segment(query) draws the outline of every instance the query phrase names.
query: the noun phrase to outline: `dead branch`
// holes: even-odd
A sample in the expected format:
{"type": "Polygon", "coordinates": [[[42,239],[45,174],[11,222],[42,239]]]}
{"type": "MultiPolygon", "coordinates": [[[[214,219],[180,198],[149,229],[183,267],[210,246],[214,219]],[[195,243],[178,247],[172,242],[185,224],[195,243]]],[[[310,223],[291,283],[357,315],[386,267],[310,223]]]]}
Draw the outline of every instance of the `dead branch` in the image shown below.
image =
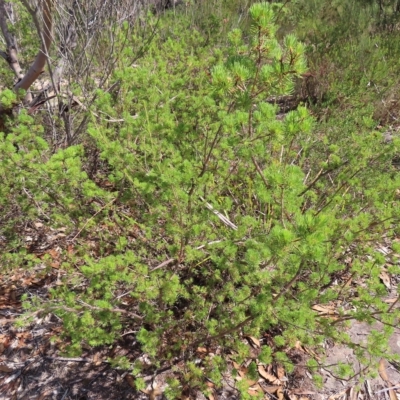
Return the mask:
{"type": "Polygon", "coordinates": [[[24,77],[14,86],[14,90],[23,89],[28,90],[32,84],[39,76],[43,72],[45,68],[48,56],[48,52],[52,42],[52,36],[53,20],[52,16],[53,0],[44,0],[42,12],[43,20],[43,26],[41,29],[36,13],[29,5],[26,0],[21,0],[31,15],[35,24],[39,36],[41,40],[41,48],[37,55],[35,60],[24,77]]]}

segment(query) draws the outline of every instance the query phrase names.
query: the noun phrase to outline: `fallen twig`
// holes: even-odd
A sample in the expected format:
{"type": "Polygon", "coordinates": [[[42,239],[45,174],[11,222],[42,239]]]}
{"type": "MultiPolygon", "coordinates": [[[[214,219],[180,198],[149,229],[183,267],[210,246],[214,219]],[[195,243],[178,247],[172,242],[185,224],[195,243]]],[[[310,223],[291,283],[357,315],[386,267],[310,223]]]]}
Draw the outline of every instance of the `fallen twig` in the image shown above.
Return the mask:
{"type": "Polygon", "coordinates": [[[163,262],[157,266],[151,269],[149,272],[152,272],[156,270],[164,267],[170,264],[176,260],[173,258],[171,258],[163,262]]]}
{"type": "Polygon", "coordinates": [[[224,224],[233,229],[236,230],[239,228],[234,224],[226,217],[214,208],[210,203],[206,202],[204,198],[200,197],[201,200],[205,202],[207,208],[213,212],[224,224]]]}
{"type": "MultiPolygon", "coordinates": [[[[56,357],[44,356],[43,358],[47,360],[53,361],[72,362],[77,362],[94,363],[95,361],[91,358],[86,358],[78,357],[74,358],[62,357],[56,357]]],[[[110,362],[106,360],[101,360],[101,363],[105,363],[109,364],[110,362]]]]}

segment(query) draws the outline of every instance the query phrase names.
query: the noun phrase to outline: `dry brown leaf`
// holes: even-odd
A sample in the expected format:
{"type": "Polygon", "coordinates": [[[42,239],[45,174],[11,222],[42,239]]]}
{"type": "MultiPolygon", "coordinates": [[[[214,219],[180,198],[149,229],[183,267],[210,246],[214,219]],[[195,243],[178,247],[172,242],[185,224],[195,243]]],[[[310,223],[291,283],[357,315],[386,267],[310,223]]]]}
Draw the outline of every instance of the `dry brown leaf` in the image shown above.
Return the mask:
{"type": "Polygon", "coordinates": [[[145,394],[149,396],[149,400],[155,400],[157,396],[161,395],[163,393],[161,389],[159,387],[155,386],[155,387],[147,389],[141,389],[140,391],[145,394]]]}
{"type": "Polygon", "coordinates": [[[347,288],[351,285],[353,280],[351,276],[346,282],[344,286],[345,287],[347,288]]]}
{"type": "Polygon", "coordinates": [[[0,372],[7,372],[5,373],[13,372],[13,369],[7,366],[8,365],[0,364],[0,372]]]}
{"type": "Polygon", "coordinates": [[[258,380],[254,380],[248,379],[246,377],[246,381],[249,387],[251,387],[257,384],[258,380]]]}
{"type": "Polygon", "coordinates": [[[399,300],[397,296],[396,298],[384,299],[383,300],[385,303],[390,304],[395,303],[399,300]]]}
{"type": "Polygon", "coordinates": [[[384,381],[388,381],[388,377],[386,371],[385,364],[385,360],[383,359],[381,359],[379,363],[379,367],[378,370],[379,374],[384,381]]]}
{"type": "Polygon", "coordinates": [[[347,389],[347,399],[350,400],[357,400],[358,394],[358,392],[354,389],[356,388],[352,387],[347,389]]]}
{"type": "Polygon", "coordinates": [[[238,372],[240,368],[239,364],[238,364],[234,361],[232,361],[233,366],[238,372]]]}
{"type": "Polygon", "coordinates": [[[277,396],[279,400],[284,400],[284,393],[282,388],[279,388],[276,393],[276,397],[277,396]]]}
{"type": "Polygon", "coordinates": [[[260,348],[260,343],[259,339],[255,338],[257,337],[250,336],[246,336],[246,338],[247,338],[249,342],[253,347],[260,348]]]}
{"type": "Polygon", "coordinates": [[[254,383],[256,384],[250,385],[249,389],[254,390],[260,392],[262,392],[263,391],[261,387],[258,383],[254,383]]]}
{"type": "Polygon", "coordinates": [[[198,352],[196,353],[205,354],[208,352],[207,348],[203,347],[198,347],[196,351],[198,352]]]}
{"type": "Polygon", "coordinates": [[[270,382],[274,385],[280,385],[282,384],[280,380],[278,378],[271,374],[266,371],[262,365],[259,365],[258,367],[258,371],[260,375],[261,376],[265,379],[270,382]]]}
{"type": "Polygon", "coordinates": [[[242,367],[238,372],[240,376],[240,377],[244,378],[247,375],[248,369],[244,367],[242,367]]]}
{"type": "Polygon", "coordinates": [[[47,251],[47,255],[48,254],[52,257],[53,261],[54,259],[58,259],[59,257],[59,252],[55,249],[51,249],[47,251]]]}
{"type": "Polygon", "coordinates": [[[332,395],[327,399],[329,400],[336,400],[346,395],[346,391],[342,391],[342,392],[332,395]]]}
{"type": "Polygon", "coordinates": [[[276,368],[276,374],[278,378],[279,379],[281,380],[285,378],[285,370],[283,366],[281,365],[277,365],[276,368]]]}
{"type": "Polygon", "coordinates": [[[391,400],[398,400],[395,392],[391,387],[393,386],[391,382],[389,380],[386,372],[385,361],[384,359],[381,359],[379,363],[379,369],[378,367],[379,374],[384,381],[385,381],[388,387],[388,391],[390,399],[391,400]]]}
{"type": "Polygon", "coordinates": [[[249,389],[248,389],[247,393],[252,396],[258,396],[259,392],[257,390],[249,389]]]}
{"type": "Polygon", "coordinates": [[[303,348],[302,344],[298,339],[295,344],[295,348],[298,350],[301,350],[299,351],[305,352],[304,348],[303,348]]]}
{"type": "Polygon", "coordinates": [[[238,374],[236,377],[236,380],[240,380],[246,376],[248,372],[248,368],[244,367],[245,366],[240,366],[235,362],[233,360],[233,365],[236,370],[237,370],[238,374]]]}
{"type": "MultiPolygon", "coordinates": [[[[12,290],[11,292],[10,290],[9,297],[12,302],[16,302],[17,298],[17,292],[16,290],[12,290]]],[[[15,289],[17,288],[13,285],[12,288],[15,289]]]]}
{"type": "Polygon", "coordinates": [[[280,386],[263,386],[263,391],[266,393],[272,394],[276,393],[279,388],[280,390],[280,386]]]}
{"type": "Polygon", "coordinates": [[[43,400],[47,397],[51,395],[52,391],[50,390],[46,390],[48,391],[44,390],[46,391],[42,392],[36,400],[43,400]]]}
{"type": "Polygon", "coordinates": [[[93,362],[95,366],[97,366],[103,363],[102,362],[102,361],[100,353],[96,353],[93,357],[92,362],[93,362]]]}
{"type": "Polygon", "coordinates": [[[379,275],[380,278],[382,282],[386,287],[386,288],[390,290],[391,288],[391,280],[389,274],[383,269],[382,269],[379,275]]]}
{"type": "Polygon", "coordinates": [[[125,379],[131,387],[135,388],[136,390],[135,381],[132,375],[128,374],[125,377],[125,379]]]}
{"type": "Polygon", "coordinates": [[[312,308],[315,311],[317,311],[322,314],[333,315],[337,314],[334,308],[335,307],[329,306],[323,305],[325,306],[317,305],[313,305],[312,308]]]}
{"type": "Polygon", "coordinates": [[[320,358],[312,349],[305,347],[304,346],[304,351],[308,354],[315,358],[316,360],[320,360],[320,358]]]}

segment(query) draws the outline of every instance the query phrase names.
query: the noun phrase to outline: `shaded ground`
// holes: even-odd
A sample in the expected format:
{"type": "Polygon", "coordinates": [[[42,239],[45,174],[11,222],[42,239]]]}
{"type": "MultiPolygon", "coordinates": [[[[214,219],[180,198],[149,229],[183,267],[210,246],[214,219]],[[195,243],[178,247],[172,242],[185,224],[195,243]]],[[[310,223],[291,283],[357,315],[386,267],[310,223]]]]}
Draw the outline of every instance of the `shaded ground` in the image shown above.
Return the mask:
{"type": "MultiPolygon", "coordinates": [[[[324,364],[332,367],[321,368],[320,372],[323,377],[323,394],[318,397],[321,399],[363,399],[367,398],[376,399],[388,399],[388,387],[392,385],[398,387],[393,391],[399,393],[396,397],[400,397],[400,372],[399,366],[384,362],[383,365],[387,376],[387,380],[382,379],[378,364],[369,370],[377,376],[373,378],[369,377],[365,382],[362,382],[365,375],[364,366],[360,365],[352,350],[342,345],[334,345],[326,349],[327,356],[324,364]],[[335,368],[340,363],[350,363],[358,375],[349,380],[340,380],[335,374],[335,368]]],[[[348,331],[349,335],[355,343],[361,343],[366,340],[367,334],[372,328],[368,324],[355,322],[348,331]]],[[[391,351],[396,354],[400,354],[400,328],[397,328],[389,343],[391,351]]],[[[373,328],[379,330],[382,324],[376,324],[373,328]]]]}
{"type": "MultiPolygon", "coordinates": [[[[159,374],[145,377],[148,386],[147,394],[135,390],[133,378],[125,371],[112,367],[107,361],[107,357],[117,354],[122,355],[137,354],[134,336],[129,334],[121,338],[117,345],[110,348],[104,347],[95,351],[87,351],[81,358],[70,359],[61,357],[57,344],[51,344],[49,339],[60,329],[59,321],[53,316],[39,319],[27,329],[13,329],[10,325],[17,310],[11,307],[1,309],[0,352],[0,399],[75,400],[153,399],[158,400],[166,398],[161,394],[165,388],[165,378],[174,374],[169,370],[159,374]]],[[[313,399],[317,400],[390,399],[388,388],[391,384],[395,387],[394,392],[400,389],[400,373],[397,366],[386,363],[387,380],[383,380],[376,365],[376,378],[370,379],[358,386],[362,374],[348,381],[337,378],[334,371],[339,362],[351,363],[357,373],[362,370],[351,349],[338,345],[326,346],[326,360],[322,363],[327,366],[319,370],[323,378],[323,389],[317,390],[312,382],[311,376],[304,367],[308,354],[299,347],[296,354],[291,354],[291,358],[297,361],[297,366],[293,374],[288,375],[283,371],[279,384],[270,381],[260,374],[260,381],[254,384],[264,390],[264,399],[313,399]],[[281,392],[275,389],[281,384],[281,392]]],[[[232,376],[228,373],[222,389],[214,391],[208,398],[199,393],[193,393],[185,398],[207,399],[239,399],[232,376]]],[[[360,343],[364,340],[370,327],[366,324],[357,323],[352,325],[348,332],[355,342],[360,343]]],[[[391,350],[396,353],[400,353],[400,329],[397,329],[390,341],[391,350]]],[[[265,369],[266,373],[278,379],[279,373],[275,368],[265,369]]],[[[252,343],[252,347],[257,354],[257,343],[252,343]]],[[[246,366],[244,365],[238,368],[244,371],[246,366]]]]}
{"type": "MultiPolygon", "coordinates": [[[[133,332],[123,333],[115,345],[86,350],[81,357],[73,359],[63,358],[60,349],[63,343],[58,340],[52,341],[61,332],[61,321],[52,314],[45,317],[35,314],[29,326],[17,329],[13,324],[21,312],[20,298],[23,293],[34,294],[45,299],[50,288],[57,284],[61,274],[56,265],[50,272],[45,272],[42,265],[32,271],[21,270],[0,277],[0,400],[34,399],[39,400],[87,400],[148,399],[159,400],[167,398],[163,395],[168,377],[174,377],[175,372],[168,368],[155,374],[149,370],[149,375],[143,377],[148,386],[144,392],[136,391],[134,379],[128,372],[114,367],[108,362],[109,358],[123,356],[132,362],[139,359],[146,363],[146,356],[142,352],[133,332]]],[[[249,393],[253,395],[264,395],[263,399],[294,400],[342,400],[395,399],[400,396],[400,369],[398,365],[384,364],[373,366],[368,370],[377,376],[360,383],[364,377],[364,366],[360,366],[351,349],[329,342],[325,343],[325,355],[319,354],[321,366],[319,372],[323,379],[323,389],[317,389],[313,383],[312,378],[305,365],[312,351],[301,346],[289,352],[288,356],[297,366],[291,375],[277,365],[258,365],[259,380],[249,381],[246,368],[256,359],[262,345],[270,339],[266,336],[262,338],[243,338],[251,350],[251,358],[240,366],[229,360],[230,372],[234,368],[238,373],[227,372],[222,388],[217,389],[212,382],[208,382],[210,393],[207,398],[202,393],[189,392],[181,399],[212,400],[232,400],[240,398],[235,388],[237,380],[246,379],[251,386],[249,393]],[[347,381],[337,378],[335,369],[340,362],[351,364],[356,372],[354,378],[347,381]]],[[[383,267],[381,278],[388,290],[387,303],[397,307],[397,289],[400,277],[389,275],[383,267]]],[[[348,332],[354,343],[362,343],[372,328],[364,323],[353,323],[348,332]]],[[[396,328],[390,342],[392,353],[400,354],[400,328],[396,328]]],[[[219,350],[199,348],[198,355],[200,364],[205,351],[208,356],[219,350]]],[[[382,254],[388,253],[388,248],[382,245],[382,254]]],[[[327,312],[321,306],[314,311],[327,312]]],[[[381,326],[377,323],[373,328],[380,330],[381,326]]],[[[174,367],[179,368],[178,362],[174,367]]]]}

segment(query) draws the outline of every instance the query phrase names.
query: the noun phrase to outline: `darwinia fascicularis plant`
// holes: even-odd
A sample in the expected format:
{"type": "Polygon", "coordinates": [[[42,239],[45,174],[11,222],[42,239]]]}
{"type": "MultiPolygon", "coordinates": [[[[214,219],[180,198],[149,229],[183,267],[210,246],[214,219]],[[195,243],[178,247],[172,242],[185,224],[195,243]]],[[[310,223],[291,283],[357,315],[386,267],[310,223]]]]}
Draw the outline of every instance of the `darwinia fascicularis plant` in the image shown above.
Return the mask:
{"type": "MultiPolygon", "coordinates": [[[[117,92],[99,92],[92,110],[87,142],[99,152],[103,175],[90,178],[84,171],[86,143],[68,148],[32,166],[53,183],[45,192],[34,189],[35,174],[30,175],[30,195],[55,206],[45,208],[49,218],[64,223],[61,216],[72,213],[81,238],[101,240],[97,248],[66,257],[64,283],[52,292],[49,300],[28,299],[27,307],[41,307],[63,318],[66,337],[70,338],[69,354],[79,353],[83,343],[93,346],[114,342],[124,328],[134,331],[142,349],[156,367],[177,359],[186,361],[183,378],[202,388],[204,375],[218,383],[226,363],[223,356],[216,356],[200,366],[194,363],[195,351],[200,345],[228,347],[239,362],[248,356],[248,347],[241,342],[243,334],[259,337],[267,331],[275,332],[274,345],[262,347],[259,361],[267,363],[274,359],[291,367],[285,352],[299,341],[306,345],[318,345],[327,337],[344,342],[350,341],[342,327],[351,319],[369,322],[380,320],[385,324],[381,332],[374,332],[365,348],[354,346],[361,361],[386,353],[384,342],[398,319],[398,311],[382,301],[387,291],[379,279],[382,257],[372,246],[383,234],[389,237],[398,218],[398,198],[399,174],[394,173],[389,164],[397,142],[382,148],[378,134],[365,132],[362,136],[349,133],[346,152],[334,137],[328,141],[303,105],[277,119],[278,107],[270,100],[292,92],[296,81],[306,70],[304,47],[292,34],[277,41],[274,5],[260,2],[250,7],[251,30],[247,35],[239,29],[230,32],[225,43],[214,46],[182,15],[166,16],[143,58],[131,66],[132,50],[127,45],[112,78],[120,81],[117,92]],[[337,304],[337,318],[333,320],[317,313],[312,306],[337,304]],[[107,189],[100,189],[98,185],[102,180],[108,183],[107,189]],[[56,184],[60,185],[66,196],[60,196],[56,184]]],[[[136,361],[131,367],[136,375],[146,366],[136,361]]],[[[1,169],[12,168],[3,161],[1,169]]],[[[389,272],[400,273],[394,265],[389,272]]],[[[26,154],[34,154],[34,149],[26,149],[26,154]]]]}

